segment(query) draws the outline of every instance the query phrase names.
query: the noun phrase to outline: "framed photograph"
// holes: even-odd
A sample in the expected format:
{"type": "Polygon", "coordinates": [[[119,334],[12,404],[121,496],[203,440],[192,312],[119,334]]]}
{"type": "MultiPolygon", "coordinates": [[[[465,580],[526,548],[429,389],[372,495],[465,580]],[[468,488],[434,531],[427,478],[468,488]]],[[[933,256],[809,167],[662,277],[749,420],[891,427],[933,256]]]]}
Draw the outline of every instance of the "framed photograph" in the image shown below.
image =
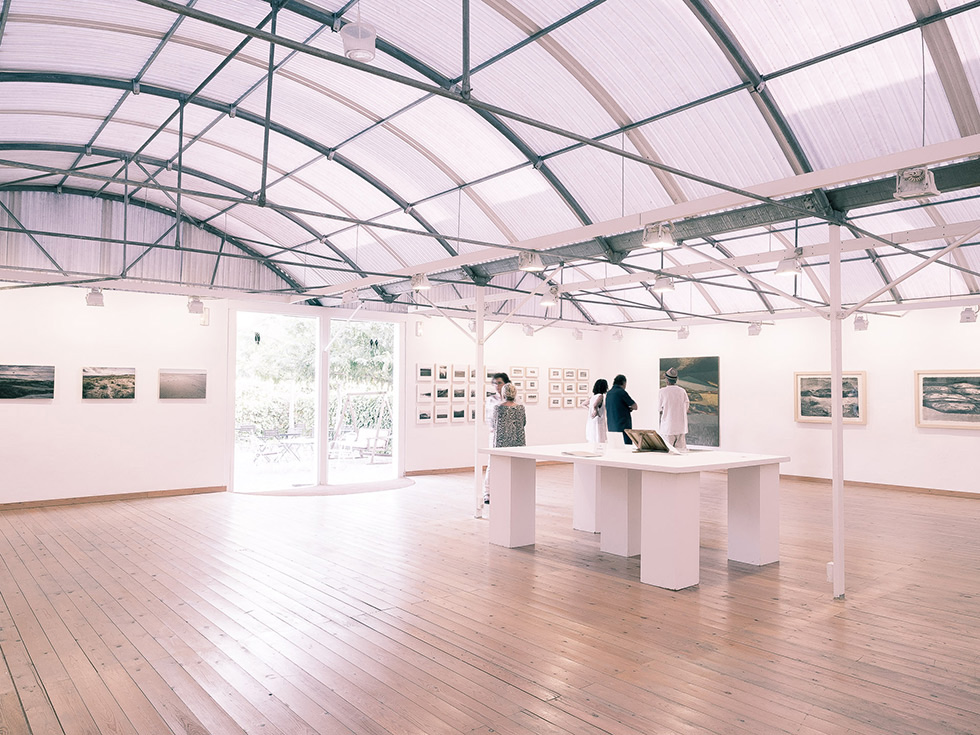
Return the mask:
{"type": "Polygon", "coordinates": [[[467,406],[464,404],[454,404],[451,408],[450,420],[454,423],[459,423],[466,422],[467,418],[467,406]]]}
{"type": "Polygon", "coordinates": [[[589,381],[589,369],[578,369],[577,374],[577,381],[589,381]]]}
{"type": "Polygon", "coordinates": [[[435,380],[438,382],[448,382],[450,375],[450,368],[446,363],[441,365],[435,365],[435,380]]]}
{"type": "Polygon", "coordinates": [[[924,428],[980,429],[980,371],[915,371],[916,395],[916,426],[924,428]]]}
{"type": "Polygon", "coordinates": [[[448,405],[436,405],[434,409],[433,423],[449,423],[450,409],[448,405]]]}
{"type": "Polygon", "coordinates": [[[563,408],[575,408],[577,404],[575,395],[567,395],[563,397],[563,408]]]}
{"type": "Polygon", "coordinates": [[[492,382],[494,374],[498,372],[497,370],[488,368],[486,371],[486,379],[487,383],[492,382]]]}
{"type": "Polygon", "coordinates": [[[467,400],[468,389],[464,386],[458,386],[452,388],[452,401],[463,401],[467,400]]]}
{"type": "Polygon", "coordinates": [[[417,385],[417,395],[416,402],[421,404],[432,403],[434,400],[435,388],[430,384],[417,385]]]}
{"type": "Polygon", "coordinates": [[[434,372],[433,364],[429,364],[417,363],[416,370],[416,380],[419,381],[433,380],[434,372]]]}
{"type": "Polygon", "coordinates": [[[159,373],[159,398],[164,400],[173,399],[191,400],[196,399],[206,399],[207,372],[203,370],[191,369],[161,369],[159,373]]]}
{"type": "Polygon", "coordinates": [[[678,370],[677,384],[687,390],[690,402],[688,417],[689,430],[687,436],[687,446],[720,447],[719,357],[715,356],[704,357],[660,358],[660,387],[664,387],[666,383],[665,372],[672,367],[678,370]]]}
{"type": "Polygon", "coordinates": [[[441,387],[437,386],[435,389],[435,400],[437,403],[442,402],[448,402],[450,397],[450,393],[451,391],[449,387],[441,387]]]}
{"type": "Polygon", "coordinates": [[[577,374],[577,370],[572,368],[564,368],[563,371],[563,379],[566,381],[575,381],[577,374]]]}
{"type": "Polygon", "coordinates": [[[135,399],[135,368],[82,367],[82,399],[135,399]]]}
{"type": "Polygon", "coordinates": [[[54,399],[54,386],[55,366],[7,365],[0,365],[0,399],[54,399]]]}
{"type": "Polygon", "coordinates": [[[564,384],[563,394],[572,394],[576,393],[576,384],[572,382],[568,382],[564,384]]]}
{"type": "Polygon", "coordinates": [[[559,394],[563,392],[563,384],[560,382],[550,382],[549,387],[549,393],[554,394],[559,394]]]}
{"type": "Polygon", "coordinates": [[[423,424],[425,425],[432,424],[434,412],[432,405],[416,406],[416,424],[423,424]]]}
{"type": "Polygon", "coordinates": [[[512,383],[518,391],[519,392],[523,390],[524,388],[524,381],[520,380],[512,380],[512,383]]]}
{"type": "Polygon", "coordinates": [[[467,408],[467,421],[471,423],[475,423],[477,416],[477,409],[474,404],[470,404],[467,408]]]}
{"type": "Polygon", "coordinates": [[[539,378],[539,367],[525,367],[525,378],[539,378]]]}
{"type": "Polygon", "coordinates": [[[549,408],[562,408],[563,399],[561,395],[553,395],[549,397],[549,408]]]}
{"type": "MultiPolygon", "coordinates": [[[[795,389],[795,421],[803,422],[830,423],[832,419],[831,404],[831,376],[829,372],[798,373],[794,373],[795,389]]],[[[844,372],[842,376],[843,388],[843,422],[850,424],[867,424],[866,372],[844,372]]]]}
{"type": "Polygon", "coordinates": [[[537,392],[538,388],[538,379],[525,379],[524,386],[525,390],[537,392]]]}
{"type": "Polygon", "coordinates": [[[589,385],[586,381],[577,383],[577,388],[576,392],[579,394],[589,394],[589,385]]]}
{"type": "Polygon", "coordinates": [[[469,378],[469,369],[467,365],[454,365],[452,367],[452,382],[458,383],[461,382],[467,382],[469,378]]]}
{"type": "Polygon", "coordinates": [[[553,380],[553,381],[562,379],[562,368],[549,368],[549,380],[553,380]]]}
{"type": "Polygon", "coordinates": [[[474,402],[477,400],[477,387],[474,385],[470,385],[468,388],[468,397],[469,401],[474,402]]]}
{"type": "Polygon", "coordinates": [[[469,366],[468,369],[469,378],[469,382],[476,382],[477,372],[477,368],[474,366],[469,366]]]}
{"type": "Polygon", "coordinates": [[[519,367],[510,367],[509,377],[512,379],[512,383],[514,378],[524,378],[524,367],[517,366],[519,367]]]}
{"type": "Polygon", "coordinates": [[[529,392],[525,394],[524,398],[524,402],[529,404],[533,403],[537,404],[539,399],[538,394],[535,390],[535,392],[529,392]]]}

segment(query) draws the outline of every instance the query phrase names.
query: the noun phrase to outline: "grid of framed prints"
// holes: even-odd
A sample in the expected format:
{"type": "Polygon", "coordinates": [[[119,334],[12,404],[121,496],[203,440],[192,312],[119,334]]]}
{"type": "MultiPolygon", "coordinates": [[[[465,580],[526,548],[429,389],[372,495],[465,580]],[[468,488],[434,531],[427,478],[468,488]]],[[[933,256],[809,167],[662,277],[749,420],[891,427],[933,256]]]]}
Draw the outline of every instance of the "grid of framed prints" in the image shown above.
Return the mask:
{"type": "Polygon", "coordinates": [[[476,403],[478,398],[477,369],[469,364],[427,363],[416,363],[416,424],[425,425],[447,423],[460,423],[475,422],[477,413],[476,403]]]}
{"type": "MultiPolygon", "coordinates": [[[[513,366],[508,370],[508,375],[518,391],[517,401],[527,404],[535,404],[539,402],[539,398],[541,387],[539,375],[540,375],[539,368],[531,366],[513,366]]],[[[489,376],[493,374],[488,372],[489,376]]]]}
{"type": "Polygon", "coordinates": [[[576,408],[582,405],[583,401],[587,400],[591,393],[590,370],[586,368],[573,368],[551,367],[547,372],[548,402],[549,408],[576,408]]]}

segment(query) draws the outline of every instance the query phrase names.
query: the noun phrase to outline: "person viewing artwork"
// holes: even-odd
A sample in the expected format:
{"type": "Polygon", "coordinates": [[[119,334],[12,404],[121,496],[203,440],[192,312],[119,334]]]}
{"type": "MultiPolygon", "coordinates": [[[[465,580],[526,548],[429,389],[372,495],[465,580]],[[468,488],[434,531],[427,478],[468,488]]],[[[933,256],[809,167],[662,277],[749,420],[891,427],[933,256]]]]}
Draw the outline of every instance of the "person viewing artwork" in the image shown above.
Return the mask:
{"type": "MultiPolygon", "coordinates": [[[[493,373],[492,382],[495,392],[487,397],[485,407],[485,420],[490,430],[489,443],[491,447],[496,446],[494,434],[495,428],[495,409],[504,402],[502,392],[504,385],[510,383],[507,373],[503,372],[493,373]]],[[[486,472],[485,470],[483,496],[484,504],[489,504],[490,490],[490,465],[493,457],[489,457],[486,472]]]]}
{"type": "Polygon", "coordinates": [[[627,378],[620,373],[614,378],[613,385],[606,395],[605,400],[607,423],[609,432],[618,432],[623,438],[625,444],[632,445],[631,439],[623,430],[632,428],[631,412],[637,410],[637,404],[626,391],[627,378]]]}
{"type": "Polygon", "coordinates": [[[506,447],[525,446],[526,411],[524,406],[516,402],[517,388],[511,383],[506,383],[503,387],[502,392],[503,402],[498,405],[495,410],[494,429],[494,447],[506,447]]]}
{"type": "Polygon", "coordinates": [[[595,381],[592,391],[593,394],[586,404],[589,412],[586,424],[586,441],[594,445],[604,444],[607,440],[607,432],[605,414],[605,399],[608,388],[608,382],[601,378],[595,381]]]}
{"type": "Polygon", "coordinates": [[[686,442],[686,436],[688,432],[688,421],[689,397],[685,389],[677,385],[678,375],[676,368],[672,367],[665,372],[666,386],[660,389],[658,400],[658,411],[660,415],[660,433],[663,438],[676,449],[684,451],[687,447],[686,442]]]}

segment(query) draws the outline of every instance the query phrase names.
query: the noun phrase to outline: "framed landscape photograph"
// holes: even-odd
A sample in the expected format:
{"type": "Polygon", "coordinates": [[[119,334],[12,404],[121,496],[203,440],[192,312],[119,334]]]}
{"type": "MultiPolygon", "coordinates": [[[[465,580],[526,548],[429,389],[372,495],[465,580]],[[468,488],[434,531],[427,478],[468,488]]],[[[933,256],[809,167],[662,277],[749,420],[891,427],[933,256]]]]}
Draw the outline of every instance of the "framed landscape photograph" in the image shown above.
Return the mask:
{"type": "Polygon", "coordinates": [[[464,386],[457,386],[452,389],[452,399],[455,401],[464,401],[467,399],[468,389],[464,386]]]}
{"type": "Polygon", "coordinates": [[[525,379],[524,384],[524,388],[529,391],[538,391],[538,379],[525,379]]]}
{"type": "Polygon", "coordinates": [[[577,380],[582,381],[589,381],[589,369],[578,369],[577,374],[577,380]]]}
{"type": "Polygon", "coordinates": [[[55,366],[7,365],[0,365],[0,399],[54,399],[54,386],[55,366]]]}
{"type": "Polygon", "coordinates": [[[687,436],[687,445],[714,447],[720,447],[720,403],[719,394],[720,380],[719,359],[716,355],[703,357],[661,358],[659,362],[660,388],[666,385],[665,371],[673,367],[679,372],[677,384],[687,391],[690,402],[688,417],[689,430],[687,436]]]}
{"type": "Polygon", "coordinates": [[[468,382],[469,370],[467,365],[453,365],[452,370],[452,382],[468,382]]]}
{"type": "Polygon", "coordinates": [[[432,405],[427,405],[423,406],[417,406],[416,411],[416,423],[426,425],[432,423],[434,410],[432,405]]]}
{"type": "Polygon", "coordinates": [[[974,371],[965,370],[961,371],[915,371],[916,397],[916,426],[924,428],[980,429],[980,370],[974,371]]]}
{"type": "Polygon", "coordinates": [[[563,397],[560,395],[550,395],[549,398],[549,408],[562,408],[563,397]]]}
{"type": "Polygon", "coordinates": [[[467,421],[471,423],[476,422],[477,412],[476,406],[473,404],[469,404],[467,408],[467,421]]]}
{"type": "MultiPolygon", "coordinates": [[[[814,372],[812,373],[795,373],[795,421],[802,422],[830,423],[832,419],[831,404],[831,376],[829,372],[814,372]]],[[[843,422],[850,424],[867,424],[867,414],[866,372],[846,372],[842,374],[843,390],[843,422]]]]}
{"type": "Polygon", "coordinates": [[[549,393],[558,394],[562,393],[563,388],[563,384],[560,382],[550,382],[549,387],[549,393]]]}
{"type": "Polygon", "coordinates": [[[528,378],[535,378],[535,379],[539,377],[539,367],[525,367],[525,377],[528,378]]]}
{"type": "Polygon", "coordinates": [[[436,365],[435,370],[435,380],[439,382],[448,382],[450,375],[450,367],[446,364],[442,364],[440,365],[436,365]]]}
{"type": "Polygon", "coordinates": [[[159,373],[159,399],[206,399],[207,372],[203,370],[187,369],[161,369],[159,373]]]}
{"type": "Polygon", "coordinates": [[[435,400],[438,402],[448,402],[450,398],[450,388],[446,387],[436,387],[435,392],[435,400]]]}
{"type": "Polygon", "coordinates": [[[430,382],[433,378],[434,374],[433,364],[429,364],[417,363],[416,372],[416,380],[421,381],[429,380],[430,382]]]}
{"type": "Polygon", "coordinates": [[[424,384],[422,385],[417,385],[417,403],[421,403],[428,404],[433,402],[434,398],[434,387],[430,384],[424,384]]]}
{"type": "Polygon", "coordinates": [[[524,402],[529,404],[532,403],[538,403],[539,397],[537,392],[527,392],[524,397],[524,402]]]}
{"type": "Polygon", "coordinates": [[[436,405],[434,409],[434,414],[433,423],[449,423],[450,408],[446,405],[436,405]]]}
{"type": "Polygon", "coordinates": [[[577,394],[589,394],[589,386],[587,382],[581,382],[577,384],[577,394]]]}
{"type": "Polygon", "coordinates": [[[567,395],[563,397],[563,406],[566,408],[576,408],[576,397],[573,395],[567,395]]]}
{"type": "Polygon", "coordinates": [[[524,378],[524,367],[519,366],[517,367],[511,367],[509,375],[510,379],[517,378],[524,378]]]}
{"type": "Polygon", "coordinates": [[[555,381],[562,380],[562,368],[549,368],[549,380],[555,381]]]}
{"type": "Polygon", "coordinates": [[[455,423],[467,421],[467,408],[465,404],[462,405],[454,404],[451,409],[450,421],[455,423]]]}
{"type": "Polygon", "coordinates": [[[564,384],[564,394],[574,394],[576,391],[576,384],[571,382],[564,384]]]}
{"type": "Polygon", "coordinates": [[[135,368],[82,367],[82,399],[135,399],[135,368]]]}
{"type": "Polygon", "coordinates": [[[563,379],[566,381],[572,381],[576,380],[577,370],[573,368],[563,368],[563,379]]]}

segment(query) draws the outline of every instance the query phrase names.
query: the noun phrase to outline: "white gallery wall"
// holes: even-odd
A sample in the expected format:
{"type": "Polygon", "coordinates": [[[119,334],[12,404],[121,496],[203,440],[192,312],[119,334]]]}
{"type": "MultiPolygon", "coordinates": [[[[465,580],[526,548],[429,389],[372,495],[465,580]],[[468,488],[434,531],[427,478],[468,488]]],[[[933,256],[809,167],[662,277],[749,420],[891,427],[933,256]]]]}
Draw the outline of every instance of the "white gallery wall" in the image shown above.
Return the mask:
{"type": "Polygon", "coordinates": [[[55,398],[0,400],[0,503],[228,485],[227,434],[229,423],[227,364],[227,313],[221,302],[210,302],[210,325],[202,328],[199,315],[188,314],[185,297],[106,291],[104,308],[85,306],[85,290],[78,288],[33,288],[0,292],[0,365],[55,365],[55,398]],[[135,400],[82,399],[81,376],[83,367],[136,368],[135,400]],[[208,371],[206,400],[160,400],[158,386],[159,369],[200,369],[208,371]]]}

